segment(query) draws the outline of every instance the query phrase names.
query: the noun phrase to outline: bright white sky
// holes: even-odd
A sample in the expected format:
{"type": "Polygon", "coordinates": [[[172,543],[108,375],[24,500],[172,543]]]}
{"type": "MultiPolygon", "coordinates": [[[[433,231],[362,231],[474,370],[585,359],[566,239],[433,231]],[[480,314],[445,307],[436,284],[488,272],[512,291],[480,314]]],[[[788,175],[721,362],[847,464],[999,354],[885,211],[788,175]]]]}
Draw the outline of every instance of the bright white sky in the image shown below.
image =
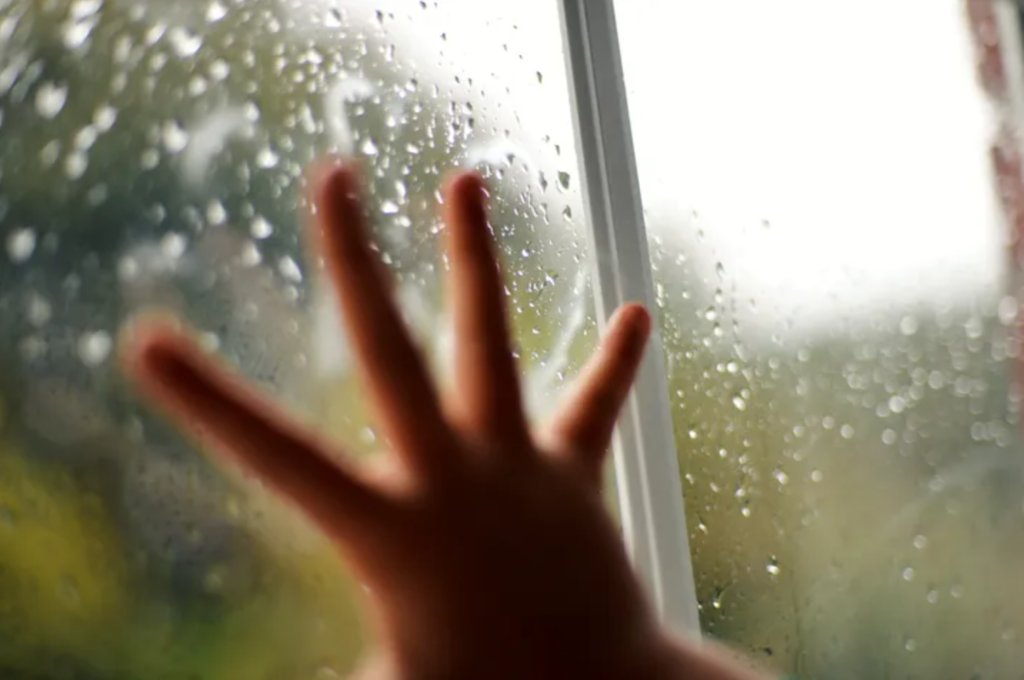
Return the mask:
{"type": "Polygon", "coordinates": [[[631,0],[619,4],[635,138],[652,231],[678,236],[682,219],[692,207],[700,212],[707,237],[700,250],[715,251],[740,289],[806,328],[833,323],[837,315],[855,316],[880,307],[906,308],[915,303],[969,299],[1000,285],[1005,260],[1003,227],[998,217],[987,153],[991,130],[987,106],[975,83],[972,51],[960,0],[861,0],[841,3],[816,0],[678,0],[660,5],[654,0],[631,0]]]}
{"type": "MultiPolygon", "coordinates": [[[[998,218],[987,160],[991,121],[973,75],[973,58],[960,0],[861,0],[841,3],[805,0],[629,0],[618,7],[636,145],[650,229],[675,249],[684,248],[692,261],[707,259],[711,277],[717,260],[723,262],[729,286],[758,299],[761,322],[777,331],[779,316],[795,319],[798,329],[808,330],[884,307],[907,309],[920,303],[967,301],[1000,288],[1004,274],[1003,226],[998,218]],[[697,244],[689,215],[699,212],[706,239],[697,244]]],[[[572,155],[559,159],[539,139],[547,133],[571,150],[571,134],[556,0],[521,0],[516,3],[440,0],[437,9],[424,10],[407,0],[369,4],[397,12],[389,31],[399,46],[441,81],[451,80],[452,67],[490,89],[490,100],[505,98],[503,109],[522,120],[522,143],[543,167],[574,171],[572,155]]]]}

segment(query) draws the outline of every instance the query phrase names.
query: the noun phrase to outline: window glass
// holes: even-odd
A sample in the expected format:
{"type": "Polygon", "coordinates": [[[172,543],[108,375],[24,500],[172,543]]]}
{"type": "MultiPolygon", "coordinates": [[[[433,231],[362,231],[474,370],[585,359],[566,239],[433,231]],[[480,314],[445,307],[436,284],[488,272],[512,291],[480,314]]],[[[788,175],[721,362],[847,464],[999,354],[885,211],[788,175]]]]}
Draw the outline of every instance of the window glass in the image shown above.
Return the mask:
{"type": "Polygon", "coordinates": [[[449,167],[481,167],[492,183],[494,228],[501,242],[531,411],[543,414],[594,339],[577,184],[556,6],[539,0],[497,10],[493,3],[302,0],[0,0],[0,610],[0,673],[4,678],[119,680],[133,678],[331,678],[345,675],[362,640],[352,605],[357,590],[324,540],[255,485],[221,471],[138,404],[116,367],[117,330],[131,314],[153,307],[174,310],[297,414],[362,456],[381,448],[355,381],[335,310],[301,244],[301,175],[311,159],[325,152],[351,153],[364,165],[376,215],[376,236],[411,324],[444,375],[448,341],[443,285],[445,262],[436,191],[449,167]]]}
{"type": "Polygon", "coordinates": [[[1018,677],[1024,613],[1019,577],[1024,541],[1017,397],[1010,382],[1018,302],[1009,295],[1009,229],[1002,219],[988,151],[997,124],[976,78],[974,49],[964,4],[955,0],[831,4],[802,0],[659,3],[643,0],[616,3],[663,332],[703,626],[708,633],[752,651],[776,669],[815,678],[1018,677]]]}

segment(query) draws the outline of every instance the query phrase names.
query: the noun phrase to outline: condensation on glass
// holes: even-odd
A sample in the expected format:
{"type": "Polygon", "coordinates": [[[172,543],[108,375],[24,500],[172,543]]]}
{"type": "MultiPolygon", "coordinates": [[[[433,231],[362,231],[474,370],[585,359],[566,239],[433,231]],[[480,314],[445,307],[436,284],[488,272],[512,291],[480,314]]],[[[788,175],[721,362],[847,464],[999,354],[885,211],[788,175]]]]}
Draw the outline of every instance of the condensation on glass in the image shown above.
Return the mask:
{"type": "Polygon", "coordinates": [[[357,589],[322,539],[254,485],[220,470],[137,403],[116,367],[118,331],[129,316],[152,308],[175,311],[196,327],[211,350],[218,350],[312,424],[360,455],[382,449],[360,396],[335,310],[301,236],[302,176],[311,160],[329,151],[356,156],[365,168],[382,259],[392,268],[409,321],[444,375],[447,356],[443,229],[438,220],[438,187],[450,167],[480,167],[489,178],[530,406],[543,413],[593,339],[578,191],[555,5],[538,1],[499,10],[489,3],[331,0],[0,0],[0,620],[0,675],[6,678],[118,680],[132,678],[331,678],[345,675],[362,640],[352,605],[357,589]]]}
{"type": "Polygon", "coordinates": [[[956,0],[869,1],[842,5],[804,0],[659,3],[645,0],[616,4],[670,380],[703,627],[709,633],[756,654],[770,667],[814,678],[1018,678],[1024,605],[1019,573],[1024,553],[1024,489],[1019,437],[1019,394],[1012,383],[1019,304],[1012,294],[1008,226],[1002,216],[989,147],[1001,123],[978,80],[967,4],[956,0]]]}

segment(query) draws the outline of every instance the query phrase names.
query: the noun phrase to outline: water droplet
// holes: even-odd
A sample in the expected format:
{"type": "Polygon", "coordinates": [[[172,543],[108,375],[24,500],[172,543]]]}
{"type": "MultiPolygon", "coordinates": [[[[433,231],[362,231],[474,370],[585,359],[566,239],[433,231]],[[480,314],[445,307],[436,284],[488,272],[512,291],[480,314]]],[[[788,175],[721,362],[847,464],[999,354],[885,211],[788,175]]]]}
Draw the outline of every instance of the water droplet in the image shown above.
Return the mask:
{"type": "Polygon", "coordinates": [[[88,159],[86,155],[79,150],[69,155],[65,161],[65,175],[71,180],[77,180],[83,176],[88,166],[88,159]]]}
{"type": "Polygon", "coordinates": [[[278,268],[279,271],[284,278],[293,282],[298,283],[302,281],[303,279],[302,273],[296,262],[290,256],[285,256],[279,261],[278,268]]]}
{"type": "Polygon", "coordinates": [[[185,236],[179,233],[171,232],[164,235],[160,243],[160,248],[163,255],[170,260],[177,260],[184,254],[187,248],[187,240],[185,236]]]}
{"type": "Polygon", "coordinates": [[[372,157],[377,155],[379,151],[378,147],[371,137],[366,137],[363,141],[360,147],[360,151],[364,154],[372,157]]]}
{"type": "Polygon", "coordinates": [[[910,582],[914,580],[916,573],[914,569],[910,567],[903,569],[902,576],[903,580],[910,582]]]}
{"type": "Polygon", "coordinates": [[[224,18],[227,14],[227,7],[217,0],[213,0],[208,7],[206,13],[206,19],[208,23],[215,23],[224,18]]]}
{"type": "Polygon", "coordinates": [[[93,123],[96,127],[98,131],[103,132],[109,131],[113,126],[117,118],[117,110],[111,106],[107,105],[97,108],[93,115],[93,123]]]}
{"type": "Polygon", "coordinates": [[[265,169],[273,168],[279,163],[280,159],[278,154],[268,147],[265,147],[257,153],[256,159],[256,163],[258,167],[265,169]]]}
{"type": "Polygon", "coordinates": [[[41,149],[39,156],[41,163],[46,167],[52,166],[56,161],[60,154],[61,146],[59,140],[52,140],[41,149]]]}
{"type": "Polygon", "coordinates": [[[160,157],[159,152],[155,149],[147,149],[142,154],[140,160],[140,166],[144,169],[154,169],[159,163],[160,157]]]}
{"type": "Polygon", "coordinates": [[[923,535],[917,535],[913,540],[913,546],[919,550],[923,550],[928,544],[928,539],[923,535]]]}
{"type": "Polygon", "coordinates": [[[240,257],[243,265],[248,267],[252,267],[258,265],[262,262],[262,255],[256,244],[250,241],[244,246],[240,257]]]}
{"type": "Polygon", "coordinates": [[[29,295],[26,306],[26,315],[29,323],[38,328],[46,325],[52,317],[52,307],[48,300],[37,293],[33,293],[29,295]]]}
{"type": "Polygon", "coordinates": [[[189,140],[189,134],[175,121],[168,121],[163,125],[161,133],[162,142],[165,149],[170,153],[177,153],[182,151],[188,146],[189,140]]]}
{"type": "Polygon", "coordinates": [[[1018,316],[1019,304],[1016,298],[1012,296],[1006,296],[1001,299],[998,305],[998,316],[1000,323],[1006,326],[1012,326],[1015,322],[1018,316]]]}
{"type": "Polygon", "coordinates": [[[571,182],[571,176],[568,172],[560,171],[558,173],[558,182],[560,187],[564,190],[569,190],[571,182]]]}
{"type": "Polygon", "coordinates": [[[917,648],[917,642],[913,639],[907,639],[904,646],[907,652],[914,652],[917,648]]]}
{"type": "Polygon", "coordinates": [[[111,336],[106,331],[94,331],[85,334],[79,339],[78,346],[78,354],[82,361],[87,365],[93,367],[100,365],[107,359],[110,354],[113,345],[111,336]]]}
{"type": "Polygon", "coordinates": [[[818,470],[813,470],[811,474],[811,480],[816,483],[820,483],[824,477],[822,471],[818,470]]]}
{"type": "Polygon", "coordinates": [[[92,16],[96,14],[102,6],[104,0],[77,0],[71,4],[70,11],[70,17],[76,20],[81,20],[92,16]]]}
{"type": "Polygon", "coordinates": [[[716,587],[711,597],[710,601],[711,607],[717,610],[722,610],[724,596],[726,588],[722,587],[716,587]]]}
{"type": "Polygon", "coordinates": [[[733,406],[740,411],[745,411],[747,407],[747,403],[741,395],[735,395],[732,399],[733,406]]]}
{"type": "Polygon", "coordinates": [[[777,576],[781,573],[781,569],[778,564],[777,558],[773,556],[769,558],[769,559],[766,565],[766,570],[772,577],[777,576]]]}
{"type": "Polygon", "coordinates": [[[391,200],[385,200],[380,207],[380,213],[387,215],[392,215],[396,214],[401,210],[398,204],[391,200]]]}
{"type": "Polygon", "coordinates": [[[82,150],[88,150],[94,145],[98,137],[99,132],[95,125],[86,125],[77,132],[73,141],[75,148],[82,150]]]}
{"type": "Polygon", "coordinates": [[[83,21],[70,21],[65,24],[63,32],[63,41],[66,48],[73,49],[80,47],[87,41],[96,23],[93,19],[83,21]]]}
{"type": "Polygon", "coordinates": [[[916,317],[908,315],[903,317],[900,323],[900,331],[905,336],[912,336],[919,330],[919,323],[916,317]]]}
{"type": "Polygon", "coordinates": [[[215,80],[222,81],[227,78],[230,73],[230,65],[226,61],[219,59],[210,64],[209,69],[210,77],[215,80]]]}
{"type": "Polygon", "coordinates": [[[964,328],[966,336],[971,339],[976,339],[981,338],[984,333],[984,324],[982,319],[979,315],[975,314],[964,324],[964,328]]]}
{"type": "Polygon", "coordinates": [[[208,205],[206,211],[206,218],[209,224],[213,226],[219,226],[224,224],[227,220],[228,214],[223,204],[217,200],[212,200],[208,205]]]}
{"type": "Polygon", "coordinates": [[[841,427],[840,432],[841,436],[845,439],[850,439],[854,436],[855,432],[854,427],[848,424],[846,424],[841,427]]]}
{"type": "Polygon", "coordinates": [[[216,333],[210,332],[202,332],[199,337],[199,344],[204,351],[211,353],[218,351],[220,347],[221,343],[220,337],[216,333]]]}
{"type": "Polygon", "coordinates": [[[257,239],[265,239],[269,237],[273,234],[273,227],[262,215],[257,215],[250,224],[250,232],[253,237],[257,239]]]}
{"type": "Polygon", "coordinates": [[[784,485],[788,484],[789,480],[788,476],[785,472],[780,469],[776,469],[773,473],[773,476],[780,485],[784,485]]]}
{"type": "Polygon", "coordinates": [[[35,107],[38,114],[47,119],[53,119],[62,111],[66,103],[68,96],[68,87],[65,85],[58,85],[51,82],[45,82],[39,86],[36,92],[35,101],[35,107]]]}
{"type": "Polygon", "coordinates": [[[32,255],[36,247],[37,238],[34,230],[30,228],[22,228],[13,230],[7,237],[6,245],[8,254],[12,262],[17,263],[22,263],[28,260],[32,255]]]}
{"type": "Polygon", "coordinates": [[[195,55],[202,46],[203,42],[202,37],[192,33],[183,27],[174,27],[167,34],[172,47],[178,56],[183,58],[195,55]]]}

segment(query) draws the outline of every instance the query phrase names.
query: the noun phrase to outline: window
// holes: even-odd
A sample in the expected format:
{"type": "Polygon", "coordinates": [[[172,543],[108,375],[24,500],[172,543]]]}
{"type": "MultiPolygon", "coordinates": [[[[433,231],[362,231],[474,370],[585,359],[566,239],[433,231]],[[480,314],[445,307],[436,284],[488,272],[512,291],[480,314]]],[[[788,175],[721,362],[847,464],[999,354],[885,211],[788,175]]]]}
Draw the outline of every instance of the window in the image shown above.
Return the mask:
{"type": "Polygon", "coordinates": [[[988,150],[999,121],[976,78],[972,37],[964,4],[957,2],[862,2],[842,7],[820,2],[660,3],[616,2],[662,331],[702,621],[705,630],[757,653],[772,667],[814,678],[1013,677],[1019,672],[1023,606],[1013,577],[1024,545],[1017,404],[1011,384],[1018,305],[1009,282],[1008,227],[1001,218],[988,150]]]}
{"type": "MultiPolygon", "coordinates": [[[[358,589],[317,534],[255,486],[224,476],[136,402],[114,367],[117,328],[133,313],[154,306],[174,309],[299,414],[362,456],[378,448],[330,304],[301,242],[302,171],[327,150],[355,154],[366,166],[382,257],[395,273],[404,309],[442,376],[447,358],[444,256],[434,192],[448,168],[478,166],[494,180],[495,209],[530,408],[542,414],[593,345],[601,319],[620,301],[640,298],[657,308],[661,332],[620,429],[615,473],[626,542],[666,621],[737,644],[777,669],[810,677],[1016,677],[1023,623],[1014,567],[1024,553],[1017,389],[1011,384],[1018,315],[1004,214],[1015,195],[990,169],[990,144],[1024,109],[1020,30],[1009,3],[910,0],[836,5],[808,0],[727,3],[578,0],[484,3],[467,0],[0,0],[0,676],[57,679],[345,677],[363,641],[353,607],[358,589]],[[970,21],[981,13],[988,53],[979,87],[970,21]]],[[[1004,167],[1017,163],[1013,140],[1001,147],[1004,167]]]]}
{"type": "Polygon", "coordinates": [[[443,256],[434,193],[450,166],[480,166],[495,180],[496,207],[531,406],[544,411],[595,338],[581,210],[556,6],[540,3],[508,11],[469,2],[256,1],[0,0],[0,231],[4,432],[0,452],[0,674],[7,678],[332,678],[346,675],[362,641],[353,610],[355,585],[341,577],[332,549],[259,490],[220,475],[170,430],[146,414],[122,383],[114,361],[117,328],[134,312],[156,305],[184,314],[217,346],[304,416],[356,451],[371,455],[377,440],[356,391],[337,324],[300,239],[301,173],[314,156],[331,150],[356,154],[367,167],[383,257],[396,273],[409,319],[444,370],[443,256]]]}

